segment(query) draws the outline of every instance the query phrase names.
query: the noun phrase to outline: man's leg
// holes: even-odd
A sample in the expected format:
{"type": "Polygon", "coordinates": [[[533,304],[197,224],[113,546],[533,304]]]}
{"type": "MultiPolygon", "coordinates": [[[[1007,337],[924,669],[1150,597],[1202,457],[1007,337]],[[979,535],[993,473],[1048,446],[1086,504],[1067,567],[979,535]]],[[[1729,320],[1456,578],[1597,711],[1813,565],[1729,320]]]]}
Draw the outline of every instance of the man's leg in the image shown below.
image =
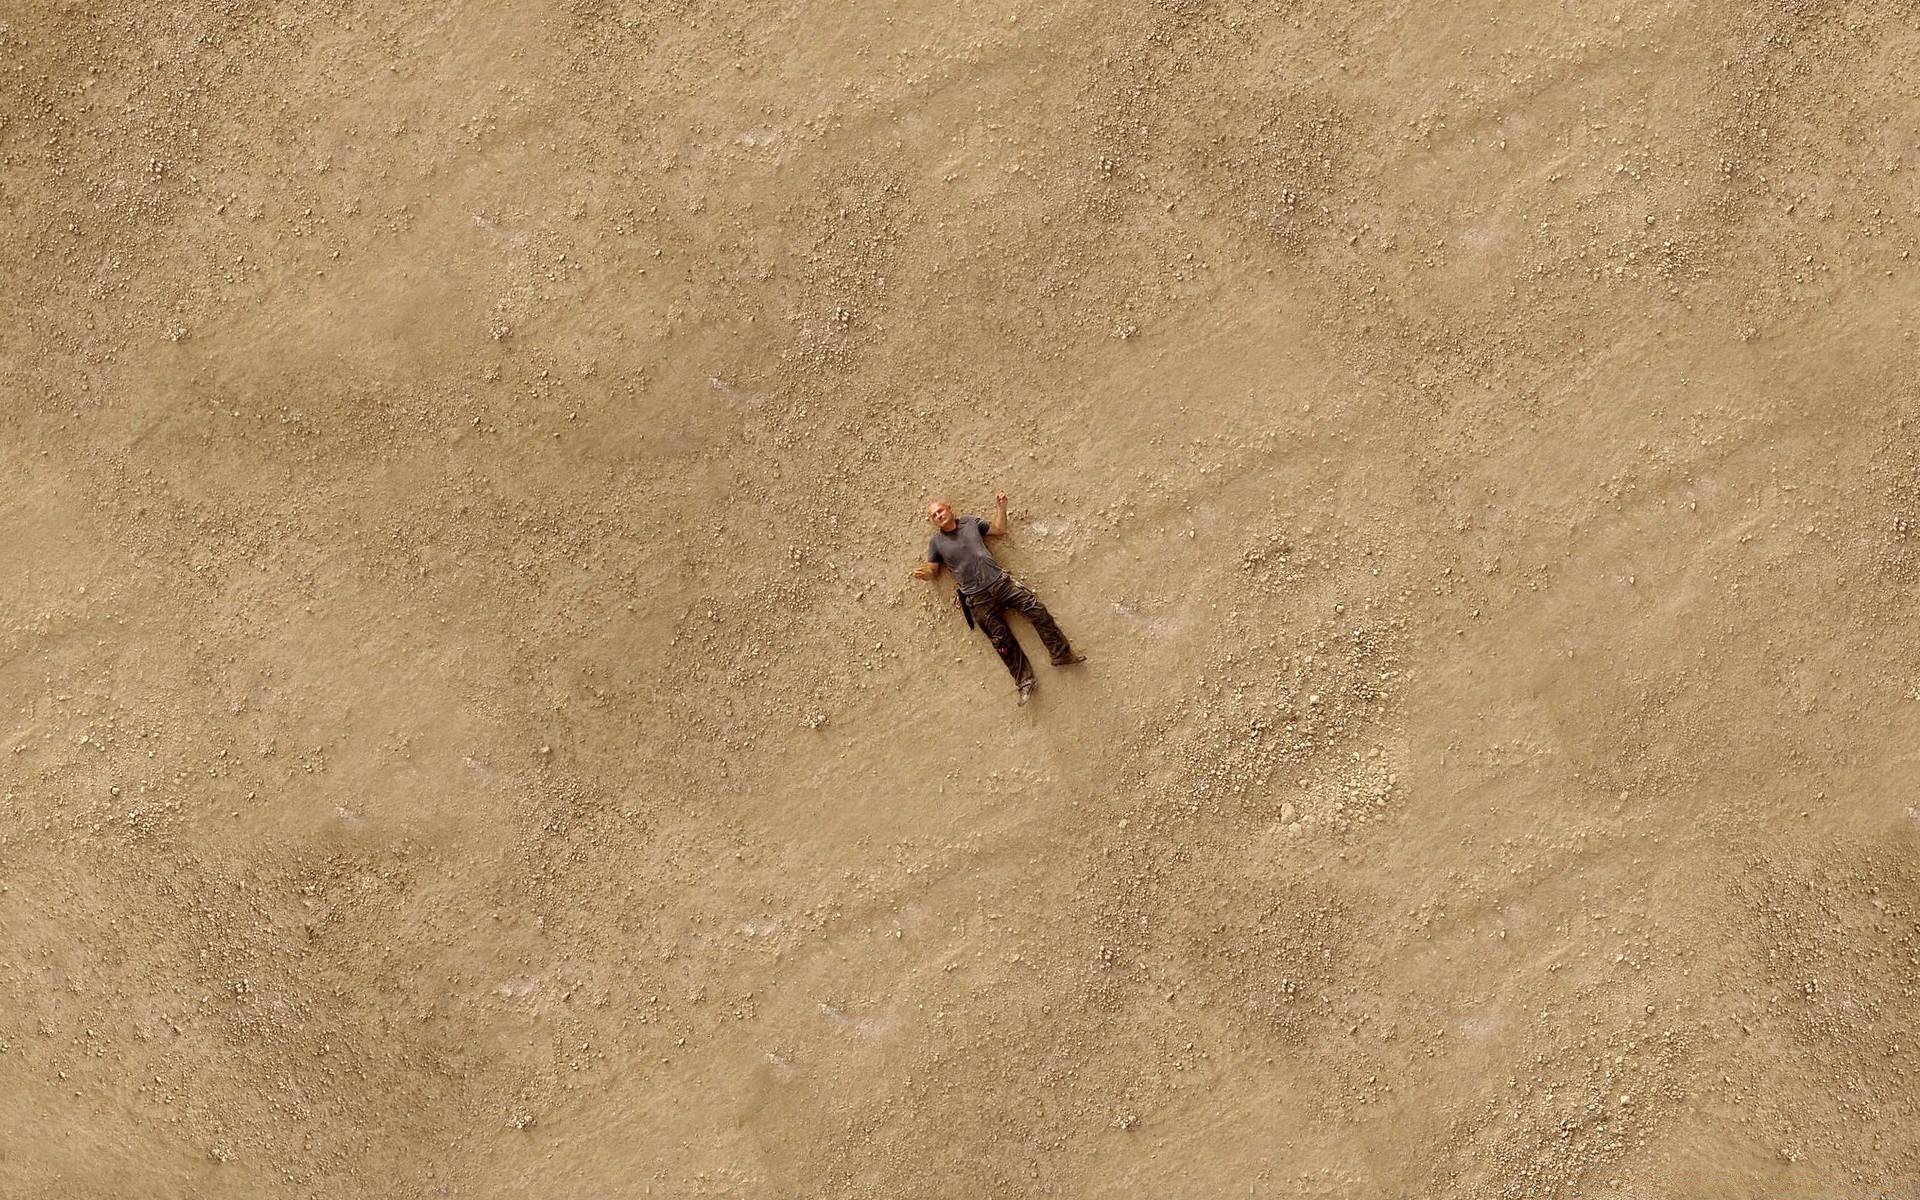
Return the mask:
{"type": "Polygon", "coordinates": [[[1009,578],[1005,605],[1027,615],[1046,647],[1053,665],[1063,665],[1078,660],[1068,640],[1043,604],[1032,591],[1009,578]]]}
{"type": "Polygon", "coordinates": [[[1017,684],[1023,691],[1031,689],[1034,683],[1034,675],[1031,665],[1008,624],[997,586],[968,599],[972,614],[980,630],[988,637],[1017,684]]]}

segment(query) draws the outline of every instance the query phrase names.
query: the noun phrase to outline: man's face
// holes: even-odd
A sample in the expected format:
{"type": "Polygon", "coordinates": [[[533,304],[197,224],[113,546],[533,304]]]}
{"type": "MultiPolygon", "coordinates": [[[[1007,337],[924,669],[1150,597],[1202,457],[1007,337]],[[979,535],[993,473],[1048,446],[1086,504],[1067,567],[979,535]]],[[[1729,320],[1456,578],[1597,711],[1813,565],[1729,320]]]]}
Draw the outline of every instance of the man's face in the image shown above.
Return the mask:
{"type": "Polygon", "coordinates": [[[951,530],[957,523],[951,506],[946,500],[935,500],[929,505],[928,514],[930,522],[943,531],[951,530]]]}

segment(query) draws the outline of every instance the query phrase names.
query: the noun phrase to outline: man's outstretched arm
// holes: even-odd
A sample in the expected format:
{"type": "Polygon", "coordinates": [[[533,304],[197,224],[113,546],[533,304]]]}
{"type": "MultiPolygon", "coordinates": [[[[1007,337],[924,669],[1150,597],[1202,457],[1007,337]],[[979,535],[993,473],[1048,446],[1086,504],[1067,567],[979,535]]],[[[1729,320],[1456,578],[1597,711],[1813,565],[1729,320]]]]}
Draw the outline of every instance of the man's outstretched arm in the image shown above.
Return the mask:
{"type": "Polygon", "coordinates": [[[1009,522],[1008,513],[1008,495],[1004,492],[998,492],[996,496],[996,516],[989,524],[987,531],[989,536],[1000,536],[1007,532],[1009,522]]]}

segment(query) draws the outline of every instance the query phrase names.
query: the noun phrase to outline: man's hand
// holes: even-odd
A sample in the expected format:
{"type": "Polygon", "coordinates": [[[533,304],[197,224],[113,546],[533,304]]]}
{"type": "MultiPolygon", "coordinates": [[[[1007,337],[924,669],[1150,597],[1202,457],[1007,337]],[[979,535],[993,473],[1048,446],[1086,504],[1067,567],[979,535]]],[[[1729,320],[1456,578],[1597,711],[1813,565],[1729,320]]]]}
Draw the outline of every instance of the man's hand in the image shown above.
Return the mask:
{"type": "Polygon", "coordinates": [[[988,534],[995,536],[1004,534],[1008,527],[1008,515],[1007,511],[1008,497],[1005,492],[997,492],[995,498],[997,511],[995,519],[989,523],[988,534]]]}
{"type": "Polygon", "coordinates": [[[936,578],[941,568],[940,564],[933,562],[924,562],[915,567],[910,574],[916,579],[924,581],[930,581],[936,578]]]}

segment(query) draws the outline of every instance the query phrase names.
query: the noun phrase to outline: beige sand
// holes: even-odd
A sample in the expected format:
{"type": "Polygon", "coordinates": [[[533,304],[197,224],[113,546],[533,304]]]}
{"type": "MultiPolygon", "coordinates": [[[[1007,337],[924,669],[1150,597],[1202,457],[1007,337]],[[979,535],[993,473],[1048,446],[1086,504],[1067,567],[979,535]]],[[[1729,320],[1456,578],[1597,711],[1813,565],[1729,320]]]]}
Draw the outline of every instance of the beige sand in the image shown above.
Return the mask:
{"type": "Polygon", "coordinates": [[[0,545],[5,561],[0,834],[0,1193],[8,1197],[1912,1196],[1920,1185],[1920,844],[1915,325],[1919,35],[1910,9],[1867,5],[892,4],[84,5],[25,0],[0,12],[0,545]],[[1018,709],[1006,674],[937,586],[911,582],[933,492],[978,512],[1003,487],[1014,499],[1005,557],[1092,657],[1018,709]]]}

